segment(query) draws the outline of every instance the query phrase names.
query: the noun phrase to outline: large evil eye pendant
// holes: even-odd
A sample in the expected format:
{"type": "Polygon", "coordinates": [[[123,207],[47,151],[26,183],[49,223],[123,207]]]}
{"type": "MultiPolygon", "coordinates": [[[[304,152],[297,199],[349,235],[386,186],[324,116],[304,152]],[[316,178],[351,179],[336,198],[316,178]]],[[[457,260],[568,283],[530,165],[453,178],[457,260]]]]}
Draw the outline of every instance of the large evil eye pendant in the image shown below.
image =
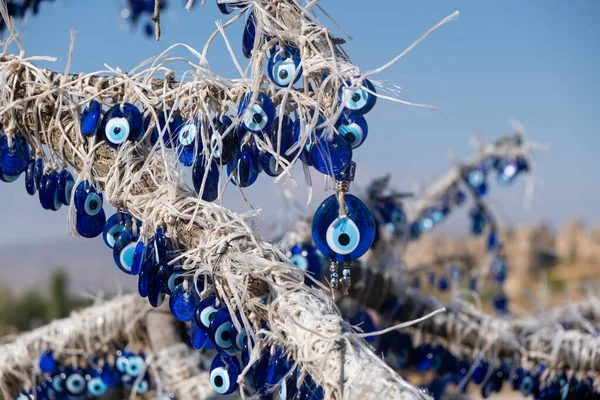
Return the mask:
{"type": "Polygon", "coordinates": [[[100,126],[100,131],[105,142],[115,149],[126,141],[134,141],[138,139],[142,131],[142,117],[137,107],[128,103],[122,103],[112,107],[105,113],[100,126]]]}
{"type": "Polygon", "coordinates": [[[251,91],[244,98],[241,102],[238,108],[238,115],[242,120],[242,124],[243,128],[251,132],[258,133],[268,132],[272,125],[275,113],[275,108],[270,98],[265,93],[258,93],[254,102],[250,103],[254,95],[251,91]]]}
{"type": "Polygon", "coordinates": [[[300,66],[301,60],[299,51],[296,49],[291,47],[287,47],[283,50],[273,52],[269,60],[267,69],[269,77],[273,83],[280,87],[288,87],[290,83],[294,84],[299,80],[302,74],[302,70],[300,66]]]}
{"type": "Polygon", "coordinates": [[[345,114],[340,117],[336,125],[336,128],[338,132],[351,146],[354,149],[360,146],[366,139],[368,132],[368,126],[366,120],[362,115],[354,114],[345,114]]]}
{"type": "Polygon", "coordinates": [[[344,194],[345,202],[348,209],[348,215],[339,215],[339,205],[335,195],[329,196],[319,207],[314,216],[312,224],[312,235],[315,245],[323,254],[336,261],[342,262],[353,261],[361,256],[370,248],[375,236],[375,225],[373,217],[367,206],[358,198],[350,194],[344,194]]]}
{"type": "Polygon", "coordinates": [[[371,82],[366,79],[362,83],[362,87],[355,88],[351,87],[351,83],[347,82],[347,86],[343,86],[340,88],[339,99],[340,103],[344,106],[345,110],[351,113],[363,115],[370,111],[374,106],[376,102],[375,89],[371,82]]]}

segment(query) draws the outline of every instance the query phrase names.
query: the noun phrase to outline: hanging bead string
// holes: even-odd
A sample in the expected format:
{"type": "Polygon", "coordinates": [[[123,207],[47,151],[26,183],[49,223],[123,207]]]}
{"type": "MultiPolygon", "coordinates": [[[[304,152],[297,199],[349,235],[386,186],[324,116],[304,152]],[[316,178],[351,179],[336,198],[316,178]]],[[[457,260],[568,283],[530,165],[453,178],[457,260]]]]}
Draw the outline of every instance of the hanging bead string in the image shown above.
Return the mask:
{"type": "MultiPolygon", "coordinates": [[[[117,206],[127,209],[135,220],[143,220],[142,231],[151,232],[165,221],[168,236],[175,238],[179,245],[183,269],[194,270],[194,276],[211,273],[207,266],[214,265],[216,248],[226,241],[242,235],[247,239],[237,241],[220,261],[217,273],[224,283],[217,288],[230,313],[238,306],[247,309],[250,313],[269,320],[272,334],[269,339],[284,345],[334,399],[339,385],[332,377],[338,377],[339,357],[329,340],[339,341],[339,318],[329,302],[320,291],[298,286],[297,274],[289,268],[281,251],[275,247],[258,241],[252,234],[246,221],[234,214],[202,202],[181,185],[181,177],[172,167],[165,156],[168,141],[171,137],[169,105],[180,101],[183,117],[192,117],[185,110],[199,111],[206,106],[206,97],[199,98],[200,107],[182,101],[181,90],[185,83],[174,90],[165,92],[170,83],[147,87],[154,73],[165,71],[162,60],[150,67],[148,76],[143,73],[123,74],[115,68],[109,72],[118,75],[115,97],[109,101],[113,106],[103,115],[112,128],[100,125],[106,143],[98,143],[93,164],[94,181],[82,180],[73,191],[79,234],[98,236],[97,226],[104,226],[101,194],[97,189],[107,186],[107,198],[117,206]],[[140,132],[144,141],[155,131],[158,137],[156,148],[160,155],[134,143],[120,143],[123,126],[116,125],[120,117],[131,122],[129,128],[140,132]],[[147,129],[141,130],[132,103],[121,103],[126,100],[140,103],[151,112],[155,130],[150,123],[147,129]],[[270,289],[274,303],[260,304],[261,298],[270,289]],[[166,123],[161,123],[159,113],[151,110],[161,104],[166,123]],[[322,336],[315,336],[314,331],[320,332],[322,336]],[[163,93],[158,99],[155,93],[163,93]]],[[[263,2],[254,4],[257,31],[281,37],[292,42],[299,37],[311,37],[308,43],[314,59],[302,57],[303,68],[310,74],[322,72],[336,62],[335,76],[341,68],[348,76],[351,89],[362,84],[355,67],[336,56],[342,52],[330,48],[332,41],[325,29],[313,23],[307,23],[295,4],[279,3],[280,12],[289,13],[291,25],[282,29],[274,27],[279,23],[271,14],[275,10],[263,2]],[[302,34],[295,35],[300,27],[302,34]]],[[[368,398],[375,393],[385,393],[395,396],[424,397],[387,369],[381,367],[380,361],[356,338],[345,336],[347,353],[344,359],[345,393],[368,398]],[[357,378],[368,380],[368,387],[362,387],[357,378]]],[[[79,118],[64,112],[51,119],[56,99],[42,86],[32,90],[31,98],[45,99],[42,123],[50,126],[45,143],[54,149],[66,134],[71,145],[82,143],[77,137],[83,133],[82,128],[70,122],[79,118]]],[[[11,58],[8,62],[24,67],[16,75],[12,70],[6,74],[19,87],[29,87],[27,83],[52,74],[11,58]]],[[[14,95],[10,98],[2,98],[2,110],[20,110],[19,129],[34,137],[38,132],[27,110],[22,109],[19,96],[14,95]]],[[[85,91],[76,86],[85,83],[78,77],[68,77],[62,80],[61,92],[65,104],[70,102],[69,95],[85,91]]],[[[319,101],[326,92],[332,98],[337,95],[340,78],[329,77],[321,84],[334,90],[319,90],[319,101]]],[[[251,102],[259,99],[257,92],[245,96],[232,90],[230,94],[237,103],[243,98],[251,102]]],[[[66,159],[77,167],[81,167],[75,156],[76,151],[65,146],[63,150],[66,159]]],[[[265,344],[261,343],[252,352],[250,361],[257,360],[265,344]]],[[[288,92],[305,102],[308,110],[315,106],[295,91],[288,92]]],[[[257,328],[244,322],[250,337],[255,338],[257,328]]],[[[265,50],[258,52],[253,61],[260,65],[265,50]]],[[[220,103],[224,92],[216,92],[215,103],[220,103]]],[[[215,152],[211,152],[203,165],[208,167],[215,152]]],[[[318,115],[313,113],[312,128],[318,124],[318,115]]],[[[374,89],[367,87],[366,93],[373,95],[374,89]]],[[[139,136],[134,135],[130,141],[135,143],[139,136]]],[[[260,49],[256,41],[250,48],[260,49]]],[[[202,185],[197,192],[205,194],[202,185]]],[[[199,61],[203,63],[203,55],[198,55],[199,61]]],[[[207,138],[200,136],[204,146],[207,138]]],[[[211,115],[204,111],[203,119],[211,115]]],[[[211,75],[209,81],[219,80],[211,75]]],[[[97,115],[91,108],[89,115],[97,115]]],[[[113,90],[109,85],[102,90],[113,90]]],[[[128,237],[129,231],[119,236],[128,237]]],[[[304,141],[309,136],[302,133],[304,141]]],[[[104,78],[109,84],[112,78],[104,78]]],[[[105,96],[101,92],[96,98],[105,96]]]]}

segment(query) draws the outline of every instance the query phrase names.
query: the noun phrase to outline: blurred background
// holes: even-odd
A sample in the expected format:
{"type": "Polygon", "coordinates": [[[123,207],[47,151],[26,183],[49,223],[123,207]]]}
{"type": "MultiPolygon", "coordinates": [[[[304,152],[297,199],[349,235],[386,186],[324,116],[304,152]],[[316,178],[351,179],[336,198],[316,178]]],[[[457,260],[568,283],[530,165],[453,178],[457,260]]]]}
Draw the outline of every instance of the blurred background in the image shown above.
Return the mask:
{"type": "MultiPolygon", "coordinates": [[[[359,193],[374,178],[391,172],[394,189],[420,193],[451,167],[450,152],[463,159],[471,155],[470,137],[478,132],[485,141],[492,141],[508,131],[511,118],[524,124],[529,140],[550,144],[550,150],[536,154],[536,191],[530,206],[524,208],[525,179],[508,188],[491,187],[489,202],[501,224],[511,272],[506,288],[514,303],[526,310],[532,304],[524,290],[550,305],[583,295],[585,282],[595,282],[600,276],[600,189],[597,184],[600,168],[596,155],[600,148],[600,77],[600,2],[589,0],[567,2],[560,0],[507,0],[492,2],[473,0],[427,0],[415,2],[345,0],[321,3],[351,37],[345,47],[353,62],[364,71],[377,68],[397,55],[444,17],[459,9],[461,17],[433,34],[401,60],[375,77],[378,81],[403,87],[403,100],[436,106],[441,110],[434,112],[383,101],[369,114],[370,136],[354,157],[358,165],[355,191],[359,193]],[[539,262],[549,255],[555,262],[539,262]]],[[[22,176],[17,182],[0,185],[0,309],[0,334],[26,329],[69,314],[70,309],[87,303],[88,294],[127,292],[135,289],[136,279],[120,273],[100,237],[90,240],[66,236],[66,209],[52,212],[41,209],[37,198],[26,195],[22,176]]],[[[18,24],[27,55],[58,57],[56,62],[42,65],[60,71],[66,67],[71,28],[77,32],[70,72],[89,72],[106,69],[105,65],[126,71],[176,43],[185,43],[200,51],[220,20],[225,20],[211,1],[186,13],[183,0],[172,0],[162,15],[162,39],[158,42],[145,33],[150,15],[143,16],[135,27],[127,22],[126,1],[43,1],[39,13],[18,24]]],[[[421,263],[443,254],[461,252],[482,260],[484,247],[468,236],[467,207],[454,213],[444,227],[409,249],[408,262],[421,263]]],[[[298,204],[306,204],[310,195],[300,170],[295,171],[299,187],[285,180],[276,186],[265,174],[245,194],[252,206],[261,209],[265,218],[258,221],[258,231],[266,236],[277,227],[274,221],[288,213],[281,193],[286,189],[298,204]]],[[[212,70],[223,77],[239,77],[221,36],[216,38],[207,56],[212,70]]],[[[292,214],[310,211],[324,196],[323,178],[313,175],[314,204],[292,210],[292,214]]],[[[225,31],[243,66],[240,47],[243,20],[225,31]]],[[[229,190],[223,204],[238,211],[251,210],[236,190],[229,190]]],[[[189,52],[177,49],[172,54],[194,59],[189,52]]],[[[333,35],[344,36],[330,23],[333,35]]],[[[173,67],[180,75],[185,66],[173,67]]]]}

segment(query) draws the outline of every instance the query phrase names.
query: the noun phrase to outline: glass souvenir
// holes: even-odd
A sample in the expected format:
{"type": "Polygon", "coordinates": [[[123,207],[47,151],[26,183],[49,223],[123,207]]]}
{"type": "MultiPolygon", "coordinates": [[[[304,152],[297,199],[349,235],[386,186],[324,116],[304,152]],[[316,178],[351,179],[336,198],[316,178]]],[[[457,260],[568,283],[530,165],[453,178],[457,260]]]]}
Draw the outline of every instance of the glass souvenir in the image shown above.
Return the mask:
{"type": "Polygon", "coordinates": [[[177,319],[183,322],[188,322],[193,320],[196,308],[200,301],[200,299],[195,287],[185,290],[183,284],[180,284],[172,290],[169,300],[169,306],[172,313],[177,319]]]}
{"type": "Polygon", "coordinates": [[[324,174],[336,177],[343,173],[352,161],[352,148],[344,138],[337,134],[331,134],[328,132],[324,132],[315,140],[310,149],[310,155],[312,166],[318,171],[324,174]]]}
{"type": "Polygon", "coordinates": [[[251,11],[247,18],[242,38],[242,52],[245,58],[251,58],[252,52],[254,46],[256,31],[255,15],[254,11],[251,11]]]}
{"type": "Polygon", "coordinates": [[[247,187],[253,184],[256,180],[258,176],[255,171],[254,162],[254,158],[250,149],[246,149],[239,154],[234,161],[227,166],[227,172],[230,177],[231,182],[237,186],[242,187],[247,187]]]}
{"type": "Polygon", "coordinates": [[[106,217],[103,209],[100,209],[100,212],[92,216],[91,216],[77,212],[76,217],[76,228],[78,233],[83,237],[88,238],[92,238],[100,235],[103,231],[104,226],[106,221],[106,217]]]}
{"type": "Polygon", "coordinates": [[[81,134],[84,136],[93,136],[96,132],[99,123],[101,119],[101,104],[95,100],[91,100],[87,107],[82,111],[81,118],[81,134]]]}
{"type": "Polygon", "coordinates": [[[349,113],[363,115],[369,112],[374,107],[377,98],[375,94],[376,92],[374,87],[368,79],[364,79],[361,86],[357,88],[350,87],[352,83],[348,82],[340,88],[339,95],[339,101],[344,107],[345,111],[349,113]]]}
{"type": "Polygon", "coordinates": [[[315,213],[312,224],[312,236],[316,247],[321,253],[335,261],[343,262],[356,260],[370,248],[375,235],[375,226],[373,217],[367,206],[358,198],[350,194],[345,194],[345,200],[349,215],[341,216],[339,212],[339,206],[337,198],[333,195],[323,201],[315,213]]]}
{"type": "Polygon", "coordinates": [[[351,146],[354,149],[363,144],[367,137],[368,133],[368,126],[366,120],[362,115],[354,114],[342,114],[335,127],[339,135],[343,137],[351,146]]]}
{"type": "Polygon", "coordinates": [[[195,191],[197,192],[204,201],[211,202],[217,199],[219,194],[219,169],[215,161],[212,161],[208,170],[205,164],[206,160],[202,157],[198,157],[193,167],[192,175],[192,179],[195,191]],[[206,179],[202,193],[200,193],[205,174],[207,174],[206,179]]]}
{"type": "Polygon", "coordinates": [[[102,193],[97,191],[96,186],[87,181],[84,181],[79,183],[75,190],[74,201],[75,207],[78,213],[88,216],[94,216],[98,214],[102,211],[103,201],[103,197],[102,193]]]}
{"type": "Polygon", "coordinates": [[[238,360],[234,357],[230,357],[222,354],[217,354],[213,360],[210,369],[210,381],[213,388],[218,394],[224,395],[233,393],[238,387],[237,379],[241,372],[241,367],[238,360]]]}
{"type": "Polygon", "coordinates": [[[289,46],[285,46],[285,48],[274,51],[270,54],[270,56],[267,67],[268,76],[274,84],[280,87],[287,87],[298,82],[302,75],[301,61],[300,52],[296,48],[289,46]]]}
{"type": "Polygon", "coordinates": [[[252,105],[251,102],[254,96],[254,92],[249,92],[244,97],[240,103],[238,109],[238,116],[242,122],[242,127],[246,130],[255,133],[261,134],[268,133],[272,126],[275,115],[275,108],[271,99],[265,94],[261,92],[257,93],[252,105]]]}
{"type": "Polygon", "coordinates": [[[138,140],[143,131],[142,126],[142,118],[139,110],[135,105],[128,103],[122,103],[114,105],[104,115],[101,123],[99,129],[103,139],[108,145],[114,148],[118,147],[126,141],[134,141],[138,140]]]}

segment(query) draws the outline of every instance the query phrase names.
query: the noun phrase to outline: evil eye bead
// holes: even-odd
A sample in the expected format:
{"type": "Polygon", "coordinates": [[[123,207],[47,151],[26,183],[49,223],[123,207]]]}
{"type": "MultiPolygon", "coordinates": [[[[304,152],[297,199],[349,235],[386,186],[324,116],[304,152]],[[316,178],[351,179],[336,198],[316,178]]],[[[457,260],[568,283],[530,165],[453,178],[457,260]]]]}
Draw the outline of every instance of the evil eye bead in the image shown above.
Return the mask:
{"type": "Polygon", "coordinates": [[[125,365],[125,373],[132,377],[138,377],[144,369],[145,365],[144,359],[138,355],[131,355],[127,358],[127,362],[125,365]]]}
{"type": "Polygon", "coordinates": [[[213,360],[210,370],[210,381],[213,388],[218,394],[224,395],[233,393],[238,387],[237,380],[241,372],[241,367],[238,360],[236,358],[218,354],[213,360]]]}
{"type": "Polygon", "coordinates": [[[261,152],[259,155],[259,161],[265,173],[270,176],[275,177],[280,175],[284,170],[284,166],[281,161],[278,162],[276,156],[268,152],[261,152]]]}
{"type": "Polygon", "coordinates": [[[158,125],[154,127],[151,136],[151,144],[153,145],[158,142],[162,132],[162,139],[166,147],[171,148],[177,144],[178,136],[181,127],[184,123],[180,116],[175,116],[171,110],[162,110],[157,112],[158,114],[158,125]],[[167,118],[169,119],[167,124],[167,118]]]}
{"type": "Polygon", "coordinates": [[[120,212],[120,216],[118,213],[113,214],[107,221],[104,227],[103,234],[103,239],[106,245],[110,248],[114,248],[115,242],[123,231],[127,230],[127,225],[131,226],[132,220],[131,216],[124,212],[120,212]]]}
{"type": "Polygon", "coordinates": [[[350,82],[347,82],[348,86],[342,86],[340,89],[340,101],[343,105],[346,111],[350,112],[350,113],[363,115],[370,111],[374,106],[376,102],[375,89],[371,82],[367,78],[362,82],[362,86],[358,88],[352,88],[350,82]]]}
{"type": "Polygon", "coordinates": [[[213,121],[214,131],[213,127],[209,127],[210,139],[210,150],[213,156],[213,159],[216,159],[220,165],[226,165],[232,160],[238,147],[238,142],[239,142],[237,129],[231,128],[232,121],[228,116],[224,115],[219,118],[214,118],[213,121]]]}
{"type": "Polygon", "coordinates": [[[41,181],[43,174],[44,176],[45,163],[43,158],[39,158],[35,161],[34,174],[34,178],[35,184],[38,190],[40,190],[41,181]]]}
{"type": "Polygon", "coordinates": [[[299,51],[292,47],[287,46],[285,49],[273,52],[269,60],[267,69],[269,77],[274,84],[280,87],[287,87],[291,84],[296,84],[302,75],[302,68],[300,67],[301,59],[299,51]]]}
{"type": "Polygon", "coordinates": [[[198,305],[195,311],[194,319],[198,327],[204,331],[208,332],[212,321],[217,313],[218,310],[215,306],[215,297],[211,296],[201,301],[198,305]]]}
{"type": "Polygon", "coordinates": [[[67,392],[71,395],[79,395],[83,394],[86,390],[86,383],[85,379],[81,373],[77,372],[73,372],[67,376],[64,383],[64,387],[67,392]]]}
{"type": "Polygon", "coordinates": [[[112,106],[105,114],[100,125],[100,131],[105,142],[113,148],[117,148],[126,141],[136,141],[142,133],[142,118],[140,112],[136,106],[128,103],[123,103],[112,106]]]}
{"type": "Polygon", "coordinates": [[[203,157],[198,157],[193,167],[192,176],[193,185],[196,191],[204,201],[211,202],[217,199],[219,194],[219,169],[214,159],[209,166],[205,165],[206,161],[203,157]],[[204,187],[202,187],[203,180],[204,181],[204,187]],[[206,180],[204,180],[206,174],[206,180]],[[201,189],[203,193],[200,193],[201,189]]]}
{"type": "Polygon", "coordinates": [[[104,383],[101,377],[93,377],[87,381],[86,387],[87,389],[87,393],[93,397],[100,397],[104,395],[108,390],[106,383],[104,383]]]}
{"type": "Polygon", "coordinates": [[[53,354],[51,350],[46,350],[42,355],[40,358],[39,363],[39,367],[41,371],[45,373],[49,373],[53,371],[56,366],[56,362],[53,356],[53,354]]]}
{"type": "Polygon", "coordinates": [[[133,257],[137,243],[134,240],[132,233],[126,230],[125,230],[120,233],[118,237],[114,242],[113,253],[113,257],[115,262],[119,269],[120,269],[127,274],[131,274],[131,271],[133,263],[133,257]]]}
{"type": "Polygon", "coordinates": [[[168,267],[164,265],[158,265],[153,268],[148,280],[148,300],[151,306],[156,308],[160,306],[163,302],[166,296],[165,286],[169,276],[168,267]]]}
{"type": "Polygon", "coordinates": [[[316,247],[322,253],[333,260],[341,262],[353,261],[362,256],[370,247],[375,237],[375,225],[373,217],[367,206],[358,198],[350,194],[345,194],[345,200],[348,210],[348,214],[344,216],[339,216],[339,204],[335,195],[330,196],[318,208],[314,216],[312,224],[312,236],[316,247]]]}
{"type": "Polygon", "coordinates": [[[136,392],[139,394],[143,394],[147,392],[149,388],[149,384],[147,380],[145,380],[145,379],[141,381],[137,387],[136,392]]]}
{"type": "Polygon", "coordinates": [[[58,175],[57,180],[57,187],[56,189],[59,202],[65,205],[65,206],[69,206],[71,201],[71,196],[74,185],[74,179],[72,175],[67,169],[61,171],[58,175]]]}
{"type": "Polygon", "coordinates": [[[255,15],[254,11],[251,11],[246,21],[246,22],[242,38],[242,52],[245,58],[251,58],[252,52],[254,46],[256,31],[256,26],[255,15]]]}
{"type": "Polygon", "coordinates": [[[210,341],[209,336],[208,338],[208,333],[198,327],[196,323],[193,320],[190,327],[189,336],[190,344],[196,349],[201,349],[205,348],[210,341]]]}
{"type": "MultiPolygon", "coordinates": [[[[312,277],[318,280],[321,275],[323,263],[322,256],[319,254],[317,249],[311,245],[305,244],[297,246],[293,246],[290,250],[291,255],[290,260],[292,263],[312,277]]],[[[306,277],[305,282],[309,286],[315,284],[310,278],[306,277]]]]}
{"type": "Polygon", "coordinates": [[[240,331],[237,330],[233,324],[231,327],[231,333],[233,346],[239,351],[242,352],[247,345],[248,341],[248,336],[245,328],[242,327],[240,331]]]}
{"type": "Polygon", "coordinates": [[[57,393],[63,393],[65,392],[64,383],[66,376],[65,374],[61,372],[56,374],[52,376],[52,381],[51,385],[53,390],[57,393]]]}
{"type": "Polygon", "coordinates": [[[55,170],[52,170],[42,176],[39,192],[38,192],[40,203],[44,209],[49,210],[55,209],[56,185],[57,181],[56,177],[57,173],[55,170]]]}
{"type": "Polygon", "coordinates": [[[106,222],[106,218],[104,210],[100,208],[100,212],[92,216],[91,216],[77,212],[76,217],[76,227],[77,231],[82,237],[89,238],[93,238],[99,236],[103,232],[104,226],[106,222]]]}
{"type": "Polygon", "coordinates": [[[343,114],[340,118],[336,125],[337,132],[350,144],[350,146],[354,149],[360,146],[366,139],[368,132],[368,126],[366,120],[362,115],[352,114],[343,114]]]}
{"type": "Polygon", "coordinates": [[[198,134],[198,129],[194,122],[185,122],[176,133],[178,144],[179,142],[178,154],[178,158],[181,163],[186,166],[193,166],[195,156],[200,152],[200,148],[196,144],[200,145],[201,143],[197,136],[198,134]]]}
{"type": "Polygon", "coordinates": [[[256,162],[256,157],[252,154],[252,150],[246,149],[240,153],[234,162],[228,164],[227,169],[228,174],[232,183],[239,187],[247,187],[252,185],[256,180],[258,176],[254,165],[256,162]]]}
{"type": "Polygon", "coordinates": [[[272,355],[268,353],[263,355],[257,365],[255,375],[255,387],[261,394],[265,395],[270,393],[276,389],[276,384],[281,381],[288,372],[290,368],[288,361],[280,348],[277,348],[272,355]]]}
{"type": "Polygon", "coordinates": [[[75,190],[74,201],[77,212],[90,217],[98,214],[102,211],[103,201],[103,196],[89,181],[84,181],[79,184],[75,190]]]}
{"type": "Polygon", "coordinates": [[[225,1],[223,0],[217,0],[216,2],[219,10],[221,13],[226,15],[231,14],[234,10],[235,9],[241,7],[239,3],[241,2],[230,1],[226,3],[222,1],[225,1]]]}
{"type": "Polygon", "coordinates": [[[30,151],[29,146],[24,136],[18,132],[14,134],[10,141],[7,135],[3,135],[0,129],[0,170],[6,181],[15,181],[22,172],[26,171],[30,157],[30,151]]]}
{"type": "Polygon", "coordinates": [[[100,121],[101,111],[101,104],[95,100],[91,100],[87,107],[83,111],[81,115],[81,134],[84,136],[93,136],[96,132],[98,125],[100,121]]]}
{"type": "Polygon", "coordinates": [[[350,165],[352,161],[352,147],[343,137],[337,134],[330,135],[328,132],[324,132],[317,139],[311,147],[310,154],[312,164],[315,169],[324,174],[336,177],[342,174],[350,165]]]}
{"type": "Polygon", "coordinates": [[[232,349],[233,345],[232,338],[232,324],[228,310],[225,308],[220,308],[211,320],[209,328],[209,336],[219,351],[225,351],[227,354],[229,349],[232,349]]]}
{"type": "Polygon", "coordinates": [[[37,191],[37,187],[35,181],[35,159],[30,159],[29,163],[25,172],[26,172],[25,179],[25,184],[26,190],[29,195],[35,195],[37,191]]]}
{"type": "Polygon", "coordinates": [[[193,320],[196,308],[200,301],[200,299],[195,287],[188,288],[190,290],[185,290],[183,284],[179,284],[171,292],[169,300],[169,306],[171,311],[175,318],[183,322],[189,322],[193,320]]]}
{"type": "Polygon", "coordinates": [[[241,119],[243,128],[250,132],[259,133],[264,133],[269,131],[273,122],[275,114],[275,108],[270,98],[262,92],[257,94],[255,101],[251,103],[254,94],[250,91],[239,104],[238,111],[238,115],[241,119]]]}

